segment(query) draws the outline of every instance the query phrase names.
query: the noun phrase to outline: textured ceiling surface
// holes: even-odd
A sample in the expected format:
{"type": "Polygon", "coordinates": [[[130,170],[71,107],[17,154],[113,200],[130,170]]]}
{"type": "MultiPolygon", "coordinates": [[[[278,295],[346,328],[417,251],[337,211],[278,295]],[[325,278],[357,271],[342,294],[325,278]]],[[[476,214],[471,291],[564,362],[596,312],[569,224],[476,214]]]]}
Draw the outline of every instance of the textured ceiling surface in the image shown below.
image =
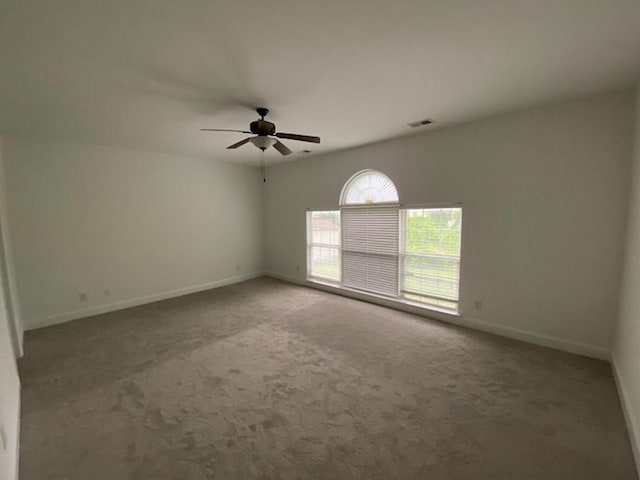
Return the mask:
{"type": "MultiPolygon", "coordinates": [[[[465,0],[446,2],[438,0],[328,0],[321,2],[290,0],[257,1],[151,0],[0,0],[0,131],[4,134],[123,147],[256,164],[260,153],[250,143],[232,152],[224,147],[243,138],[239,133],[200,133],[201,127],[246,129],[257,116],[251,109],[267,105],[280,131],[322,136],[322,145],[285,141],[296,154],[287,159],[303,159],[302,149],[325,152],[421,131],[408,129],[406,123],[429,117],[437,122],[432,129],[526,106],[628,86],[640,78],[640,2],[636,0],[465,0]]],[[[283,160],[273,148],[267,153],[270,161],[283,160]]]]}

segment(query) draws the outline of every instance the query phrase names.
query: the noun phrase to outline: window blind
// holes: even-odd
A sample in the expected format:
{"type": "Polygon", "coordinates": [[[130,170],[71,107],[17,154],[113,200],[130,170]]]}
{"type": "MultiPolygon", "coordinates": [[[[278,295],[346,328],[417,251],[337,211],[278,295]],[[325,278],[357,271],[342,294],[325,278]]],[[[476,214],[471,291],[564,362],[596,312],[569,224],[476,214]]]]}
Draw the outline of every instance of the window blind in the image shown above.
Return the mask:
{"type": "Polygon", "coordinates": [[[342,234],[342,280],[343,286],[389,296],[398,296],[399,215],[398,206],[373,206],[371,207],[345,207],[341,208],[342,234]]]}

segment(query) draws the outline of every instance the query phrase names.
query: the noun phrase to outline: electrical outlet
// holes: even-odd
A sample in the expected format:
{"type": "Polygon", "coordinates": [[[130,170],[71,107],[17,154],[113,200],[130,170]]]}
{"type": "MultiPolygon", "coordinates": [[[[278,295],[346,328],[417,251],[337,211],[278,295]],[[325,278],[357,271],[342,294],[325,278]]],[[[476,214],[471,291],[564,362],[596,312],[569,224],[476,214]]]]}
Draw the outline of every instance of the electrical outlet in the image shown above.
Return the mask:
{"type": "Polygon", "coordinates": [[[108,297],[109,295],[110,297],[110,291],[109,289],[105,289],[104,292],[104,296],[108,297]]]}
{"type": "Polygon", "coordinates": [[[474,304],[474,309],[477,311],[481,311],[482,309],[482,301],[480,300],[476,300],[474,304]]]}
{"type": "Polygon", "coordinates": [[[300,267],[298,264],[296,267],[296,272],[300,273],[298,272],[300,272],[300,267]]]}
{"type": "Polygon", "coordinates": [[[241,266],[240,264],[236,264],[236,271],[240,271],[241,270],[241,266]]]}
{"type": "Polygon", "coordinates": [[[86,301],[87,299],[87,293],[85,292],[79,292],[78,295],[79,301],[82,302],[86,301]]]}

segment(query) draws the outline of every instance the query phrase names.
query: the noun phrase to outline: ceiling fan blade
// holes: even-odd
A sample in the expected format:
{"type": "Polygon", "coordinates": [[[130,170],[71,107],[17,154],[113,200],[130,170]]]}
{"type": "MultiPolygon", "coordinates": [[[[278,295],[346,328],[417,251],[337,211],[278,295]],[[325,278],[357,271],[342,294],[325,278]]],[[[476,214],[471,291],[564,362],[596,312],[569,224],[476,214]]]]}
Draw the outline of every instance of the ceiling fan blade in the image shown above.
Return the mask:
{"type": "Polygon", "coordinates": [[[288,147],[279,141],[276,141],[273,147],[279,152],[283,155],[285,156],[290,154],[293,153],[288,147]]]}
{"type": "Polygon", "coordinates": [[[227,149],[235,149],[249,142],[251,137],[247,138],[245,138],[245,139],[227,147],[227,149]]]}
{"type": "Polygon", "coordinates": [[[230,132],[245,133],[249,134],[253,132],[241,130],[227,129],[216,129],[202,128],[201,131],[205,131],[224,132],[230,132]]]}
{"type": "Polygon", "coordinates": [[[315,143],[320,143],[320,137],[304,135],[295,134],[278,132],[274,135],[279,138],[296,140],[301,141],[315,143]]]}

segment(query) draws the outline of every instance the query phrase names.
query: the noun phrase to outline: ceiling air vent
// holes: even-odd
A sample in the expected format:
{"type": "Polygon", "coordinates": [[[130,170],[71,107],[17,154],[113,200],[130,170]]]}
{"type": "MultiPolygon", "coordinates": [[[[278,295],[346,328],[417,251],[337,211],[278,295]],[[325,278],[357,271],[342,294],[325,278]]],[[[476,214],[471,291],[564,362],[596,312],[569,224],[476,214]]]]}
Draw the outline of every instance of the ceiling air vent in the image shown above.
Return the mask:
{"type": "Polygon", "coordinates": [[[422,120],[409,123],[408,122],[408,126],[412,128],[416,128],[422,126],[428,125],[434,123],[432,119],[427,118],[422,120]]]}

